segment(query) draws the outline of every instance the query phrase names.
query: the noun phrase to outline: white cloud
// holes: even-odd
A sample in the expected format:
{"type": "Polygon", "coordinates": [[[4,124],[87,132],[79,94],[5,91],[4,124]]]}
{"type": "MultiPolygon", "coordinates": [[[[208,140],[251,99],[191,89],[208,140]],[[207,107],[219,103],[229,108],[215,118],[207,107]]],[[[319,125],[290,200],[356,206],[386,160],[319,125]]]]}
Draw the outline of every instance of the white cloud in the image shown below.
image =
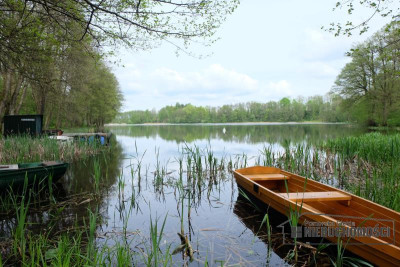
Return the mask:
{"type": "Polygon", "coordinates": [[[159,108],[163,106],[177,102],[190,103],[197,105],[216,105],[229,104],[250,101],[257,101],[266,102],[270,100],[276,100],[293,94],[290,83],[286,80],[272,81],[264,83],[246,74],[232,69],[228,69],[219,64],[212,64],[196,72],[191,71],[189,72],[179,71],[169,68],[158,68],[153,71],[139,71],[133,68],[125,73],[133,74],[123,77],[124,81],[125,103],[124,110],[143,108],[143,102],[147,103],[146,108],[159,108]],[[151,107],[147,106],[149,102],[154,105],[151,107]]]}
{"type": "Polygon", "coordinates": [[[303,38],[301,42],[298,50],[301,56],[307,61],[324,61],[324,62],[337,60],[343,58],[345,53],[352,45],[354,39],[347,38],[342,36],[338,37],[334,37],[332,34],[319,30],[318,30],[308,28],[303,31],[302,38],[303,38]]]}
{"type": "Polygon", "coordinates": [[[275,93],[277,93],[281,96],[284,96],[293,94],[293,92],[291,89],[291,85],[285,80],[280,80],[282,81],[274,82],[269,82],[269,83],[267,88],[275,93]]]}
{"type": "Polygon", "coordinates": [[[354,42],[354,39],[341,36],[337,37],[320,29],[306,28],[301,32],[301,40],[296,50],[298,55],[297,59],[296,70],[295,70],[301,78],[303,85],[308,79],[308,82],[315,82],[318,80],[324,83],[325,91],[329,90],[334,80],[342,68],[349,60],[349,58],[345,56],[345,52],[349,50],[354,42]]]}
{"type": "Polygon", "coordinates": [[[258,81],[245,74],[232,70],[227,69],[218,64],[213,64],[204,69],[196,72],[179,72],[175,70],[167,68],[160,68],[151,73],[150,77],[152,80],[157,82],[161,92],[172,94],[180,94],[197,89],[202,91],[200,92],[213,92],[216,90],[229,90],[232,92],[246,92],[256,90],[258,86],[258,81]]]}
{"type": "MultiPolygon", "coordinates": [[[[333,78],[337,76],[340,71],[340,68],[338,68],[334,67],[338,64],[331,63],[319,62],[305,62],[303,66],[300,71],[306,75],[307,77],[322,78],[320,79],[327,78],[333,78]]],[[[338,65],[343,66],[342,62],[338,65]]]]}

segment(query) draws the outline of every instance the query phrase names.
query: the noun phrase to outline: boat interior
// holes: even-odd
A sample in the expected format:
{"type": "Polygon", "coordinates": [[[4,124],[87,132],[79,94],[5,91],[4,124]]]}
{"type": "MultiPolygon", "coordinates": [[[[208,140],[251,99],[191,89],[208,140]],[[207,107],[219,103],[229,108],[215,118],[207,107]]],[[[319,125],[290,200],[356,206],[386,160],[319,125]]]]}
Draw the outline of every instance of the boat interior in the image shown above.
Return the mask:
{"type": "MultiPolygon", "coordinates": [[[[369,226],[373,227],[379,223],[380,227],[387,226],[394,230],[388,238],[381,238],[391,244],[394,240],[395,236],[400,236],[400,213],[391,210],[383,207],[375,203],[326,185],[320,183],[282,170],[277,168],[267,167],[253,167],[237,170],[238,173],[254,182],[253,189],[256,192],[264,188],[268,190],[267,192],[273,193],[280,197],[283,203],[287,200],[293,201],[299,206],[303,207],[312,212],[333,215],[333,219],[340,221],[344,221],[348,215],[349,221],[355,222],[355,226],[369,226]]],[[[400,242],[395,240],[396,246],[400,246],[400,242]]]]}
{"type": "Polygon", "coordinates": [[[269,174],[247,175],[246,176],[260,185],[270,190],[284,198],[289,199],[295,202],[311,203],[312,202],[329,202],[334,201],[350,207],[351,198],[353,198],[348,194],[336,190],[328,191],[324,190],[320,192],[319,188],[311,188],[314,186],[307,183],[310,182],[305,180],[302,183],[297,180],[292,178],[288,175],[277,173],[279,174],[269,174]]]}

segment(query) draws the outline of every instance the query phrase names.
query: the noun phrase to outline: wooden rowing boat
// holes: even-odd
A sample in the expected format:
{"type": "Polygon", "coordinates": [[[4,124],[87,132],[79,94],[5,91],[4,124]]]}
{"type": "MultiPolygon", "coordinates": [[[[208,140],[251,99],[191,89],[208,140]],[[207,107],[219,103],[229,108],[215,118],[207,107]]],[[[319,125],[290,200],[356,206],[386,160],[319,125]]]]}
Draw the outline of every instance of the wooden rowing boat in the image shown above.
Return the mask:
{"type": "MultiPolygon", "coordinates": [[[[370,201],[338,189],[303,177],[274,167],[255,166],[234,171],[235,178],[239,186],[266,204],[283,214],[288,215],[292,211],[299,211],[299,221],[303,226],[304,234],[316,233],[328,224],[331,228],[335,228],[339,225],[343,234],[339,235],[347,249],[357,255],[379,266],[400,266],[400,213],[382,206],[370,201]],[[309,225],[319,228],[317,232],[309,231],[314,228],[309,225]]],[[[338,236],[327,234],[321,235],[321,231],[319,235],[334,243],[338,241],[338,236]]]]}
{"type": "Polygon", "coordinates": [[[51,161],[46,162],[26,163],[7,165],[0,165],[0,188],[6,188],[10,186],[15,187],[23,186],[27,178],[27,184],[40,184],[44,182],[48,182],[51,176],[51,181],[55,182],[61,178],[65,173],[68,167],[68,163],[63,162],[51,161]]]}

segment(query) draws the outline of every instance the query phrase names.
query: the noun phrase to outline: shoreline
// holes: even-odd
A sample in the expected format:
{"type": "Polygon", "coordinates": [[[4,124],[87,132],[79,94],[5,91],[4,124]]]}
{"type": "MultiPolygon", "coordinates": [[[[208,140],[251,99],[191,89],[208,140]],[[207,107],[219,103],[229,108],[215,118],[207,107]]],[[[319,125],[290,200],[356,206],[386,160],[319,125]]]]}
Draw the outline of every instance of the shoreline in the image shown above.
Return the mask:
{"type": "Polygon", "coordinates": [[[111,123],[103,125],[106,127],[121,126],[173,126],[180,125],[178,126],[192,125],[203,126],[234,125],[238,125],[236,126],[243,125],[343,125],[347,124],[349,125],[353,125],[352,123],[346,122],[315,122],[309,121],[311,122],[238,122],[216,123],[146,123],[138,124],[116,123],[111,123]]]}

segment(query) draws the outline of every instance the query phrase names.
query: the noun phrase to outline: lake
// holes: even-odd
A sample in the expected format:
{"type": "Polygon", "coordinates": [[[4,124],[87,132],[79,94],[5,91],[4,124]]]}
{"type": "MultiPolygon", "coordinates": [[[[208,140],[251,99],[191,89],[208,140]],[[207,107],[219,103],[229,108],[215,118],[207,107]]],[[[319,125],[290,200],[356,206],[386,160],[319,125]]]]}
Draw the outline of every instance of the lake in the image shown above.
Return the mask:
{"type": "MultiPolygon", "coordinates": [[[[240,195],[235,181],[229,169],[260,164],[260,155],[265,148],[280,154],[285,146],[305,145],[313,147],[328,139],[365,133],[365,129],[346,124],[275,124],[142,125],[110,126],[106,128],[115,135],[116,141],[112,146],[111,152],[80,162],[72,163],[67,175],[62,179],[62,187],[58,195],[65,196],[74,195],[76,204],[61,212],[60,219],[55,223],[58,228],[63,229],[77,225],[83,225],[90,212],[98,214],[100,219],[96,232],[97,236],[97,247],[103,244],[112,245],[122,241],[129,243],[130,248],[138,254],[137,263],[141,265],[141,255],[145,255],[150,242],[150,222],[158,224],[159,231],[165,221],[161,245],[164,252],[168,247],[172,251],[181,244],[178,232],[187,236],[194,251],[194,258],[192,262],[182,253],[178,253],[173,256],[173,261],[178,265],[189,263],[194,266],[204,266],[206,261],[213,266],[218,264],[254,266],[269,264],[279,266],[286,264],[284,258],[288,249],[274,249],[280,244],[275,244],[273,249],[269,249],[264,230],[260,226],[264,216],[264,212],[258,211],[240,195]],[[100,197],[95,197],[90,193],[101,189],[100,197]],[[96,179],[100,180],[100,185],[96,183],[96,179]],[[206,173],[204,177],[198,173],[206,173]]],[[[46,213],[31,219],[36,222],[36,227],[41,227],[50,221],[51,214],[46,213]]],[[[270,221],[281,220],[282,215],[270,212],[270,221]]],[[[3,231],[8,232],[6,224],[2,224],[3,231]]]]}

